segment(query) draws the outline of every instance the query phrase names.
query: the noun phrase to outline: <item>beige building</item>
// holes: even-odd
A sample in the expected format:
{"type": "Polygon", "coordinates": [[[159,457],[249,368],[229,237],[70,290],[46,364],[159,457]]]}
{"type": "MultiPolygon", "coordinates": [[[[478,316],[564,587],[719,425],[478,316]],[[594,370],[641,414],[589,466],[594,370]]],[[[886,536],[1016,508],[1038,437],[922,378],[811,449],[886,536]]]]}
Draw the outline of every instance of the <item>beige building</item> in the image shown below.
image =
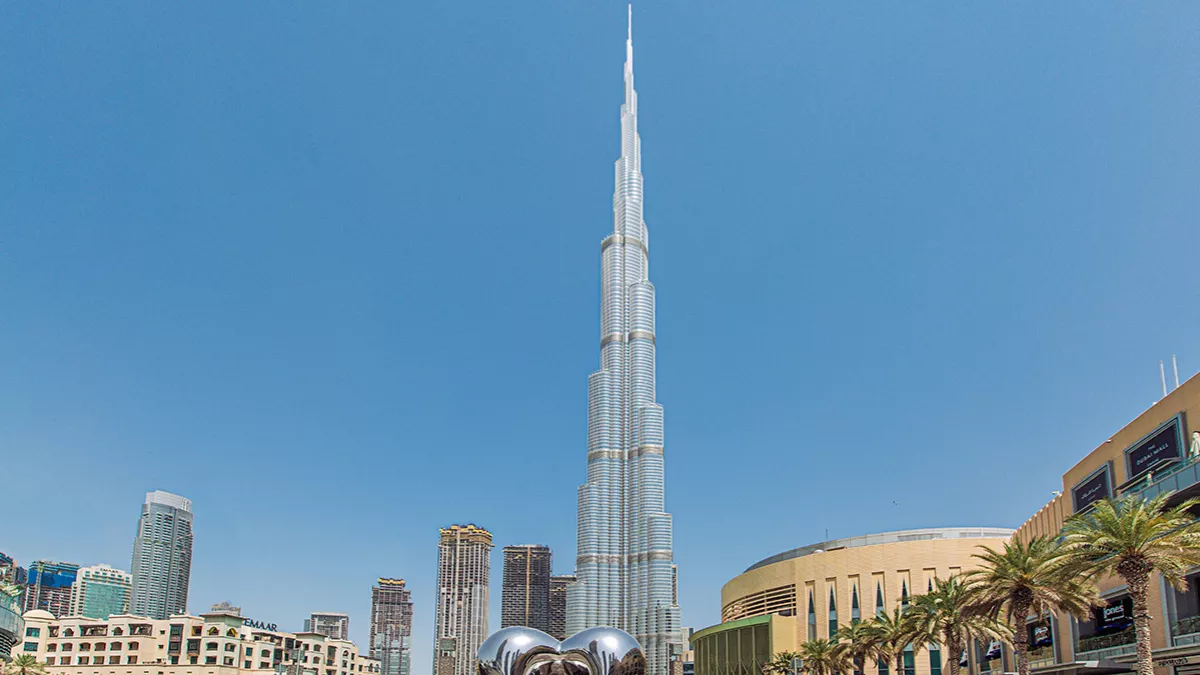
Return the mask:
{"type": "Polygon", "coordinates": [[[247,619],[232,611],[211,612],[200,616],[174,615],[162,621],[124,614],[101,620],[79,617],[56,619],[43,609],[25,613],[25,640],[14,647],[11,654],[33,654],[51,675],[239,675],[252,672],[294,675],[372,675],[379,672],[379,661],[361,655],[353,642],[331,639],[316,633],[289,633],[276,630],[274,625],[247,619]]]}
{"type": "MultiPolygon", "coordinates": [[[[1200,427],[1194,426],[1200,418],[1200,376],[1195,376],[1175,389],[1105,441],[1062,475],[1061,492],[1020,527],[1017,535],[1025,539],[1038,535],[1057,536],[1066,518],[1088,507],[1093,500],[1137,494],[1148,498],[1170,490],[1174,503],[1200,494],[1200,427]]],[[[1028,618],[1030,634],[1036,629],[1041,643],[1030,656],[1034,672],[1101,675],[1130,671],[1135,652],[1134,637],[1130,626],[1131,606],[1121,580],[1108,578],[1099,584],[1103,604],[1089,617],[1028,618]]],[[[1200,672],[1200,569],[1188,575],[1189,589],[1177,593],[1158,578],[1152,582],[1149,603],[1152,610],[1152,642],[1157,675],[1189,675],[1200,672]]]]}
{"type": "Polygon", "coordinates": [[[456,525],[440,529],[438,567],[438,592],[435,622],[436,639],[434,657],[434,675],[475,675],[477,652],[488,635],[488,613],[490,570],[490,557],[493,546],[491,532],[472,524],[456,525]]]}
{"type": "MultiPolygon", "coordinates": [[[[903,606],[911,596],[927,592],[936,578],[946,579],[976,567],[974,555],[982,544],[996,549],[1012,536],[1013,530],[998,528],[937,528],[883,533],[824,542],[787,551],[756,563],[722,587],[722,623],[695,632],[689,641],[695,654],[695,675],[761,675],[763,665],[779,652],[793,651],[806,640],[830,637],[840,626],[903,606]]],[[[939,649],[923,649],[906,657],[905,675],[940,675],[946,657],[939,649]]]]}

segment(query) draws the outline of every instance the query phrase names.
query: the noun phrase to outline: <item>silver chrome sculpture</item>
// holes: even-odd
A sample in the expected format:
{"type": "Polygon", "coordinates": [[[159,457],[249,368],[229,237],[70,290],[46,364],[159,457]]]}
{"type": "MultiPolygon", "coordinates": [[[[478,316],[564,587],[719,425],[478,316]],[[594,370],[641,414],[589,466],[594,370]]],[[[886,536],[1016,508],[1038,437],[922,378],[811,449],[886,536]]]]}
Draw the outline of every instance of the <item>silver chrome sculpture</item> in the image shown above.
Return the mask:
{"type": "Polygon", "coordinates": [[[643,184],[638,116],[638,96],[634,86],[631,18],[624,71],[625,99],[621,109],[621,155],[615,166],[613,230],[602,242],[600,366],[588,379],[588,426],[587,481],[578,490],[577,581],[568,587],[566,632],[571,633],[598,626],[616,626],[634,635],[644,649],[650,675],[667,675],[672,646],[680,641],[680,610],[676,602],[671,516],[665,509],[663,409],[656,399],[655,288],[649,278],[649,238],[643,215],[643,184]]]}
{"type": "Polygon", "coordinates": [[[478,675],[646,675],[646,661],[640,645],[632,636],[622,630],[606,627],[587,629],[569,637],[561,643],[544,632],[529,627],[509,627],[494,633],[481,645],[478,656],[478,675]]]}

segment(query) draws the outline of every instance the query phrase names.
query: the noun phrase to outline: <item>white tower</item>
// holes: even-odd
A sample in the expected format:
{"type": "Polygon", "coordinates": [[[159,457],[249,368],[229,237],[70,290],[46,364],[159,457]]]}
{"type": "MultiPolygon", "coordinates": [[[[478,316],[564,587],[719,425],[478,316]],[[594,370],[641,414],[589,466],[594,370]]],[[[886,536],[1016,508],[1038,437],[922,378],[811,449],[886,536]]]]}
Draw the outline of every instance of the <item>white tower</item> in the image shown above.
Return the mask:
{"type": "Polygon", "coordinates": [[[602,241],[601,367],[589,377],[587,481],[578,491],[577,582],[568,588],[568,634],[599,625],[624,629],[638,639],[647,653],[649,675],[667,675],[673,648],[679,644],[680,612],[673,593],[672,521],[664,505],[663,409],[655,400],[655,289],[648,276],[648,233],[643,217],[643,183],[637,119],[637,94],[634,87],[631,8],[624,72],[625,97],[621,112],[621,157],[616,161],[613,232],[602,241]]]}

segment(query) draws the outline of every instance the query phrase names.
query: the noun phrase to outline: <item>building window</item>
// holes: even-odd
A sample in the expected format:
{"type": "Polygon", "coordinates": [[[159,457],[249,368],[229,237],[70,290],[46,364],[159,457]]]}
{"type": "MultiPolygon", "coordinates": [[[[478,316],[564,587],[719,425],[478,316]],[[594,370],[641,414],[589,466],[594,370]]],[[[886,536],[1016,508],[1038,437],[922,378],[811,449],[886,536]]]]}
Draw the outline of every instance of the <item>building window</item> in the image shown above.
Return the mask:
{"type": "Polygon", "coordinates": [[[78,660],[79,665],[88,665],[89,663],[89,657],[85,656],[80,656],[78,660]]]}
{"type": "Polygon", "coordinates": [[[904,673],[901,675],[915,675],[915,655],[911,645],[904,650],[903,659],[904,673]]]}
{"type": "Polygon", "coordinates": [[[65,637],[73,637],[74,633],[73,629],[69,628],[67,628],[63,633],[64,638],[65,637]]]}
{"type": "Polygon", "coordinates": [[[33,652],[37,651],[37,642],[25,642],[23,645],[23,651],[28,652],[33,652]]]}
{"type": "Polygon", "coordinates": [[[882,591],[881,583],[877,581],[876,606],[876,616],[881,616],[886,614],[883,592],[882,591]]]}
{"type": "Polygon", "coordinates": [[[198,656],[189,656],[189,664],[194,665],[198,664],[198,656]]]}
{"type": "Polygon", "coordinates": [[[907,609],[909,604],[909,596],[906,581],[902,579],[901,606],[901,610],[907,609]]]}
{"type": "Polygon", "coordinates": [[[270,658],[271,654],[270,655],[270,650],[264,649],[260,651],[260,656],[263,658],[270,658]]]}
{"type": "Polygon", "coordinates": [[[229,666],[233,666],[234,664],[234,657],[229,656],[225,656],[227,657],[224,657],[224,665],[229,666]]]}
{"type": "Polygon", "coordinates": [[[91,649],[91,644],[86,642],[82,643],[80,643],[79,647],[79,651],[90,651],[91,649]]]}
{"type": "Polygon", "coordinates": [[[46,657],[45,660],[45,664],[50,665],[54,665],[55,663],[55,657],[46,657]]]}
{"type": "Polygon", "coordinates": [[[828,632],[829,639],[833,640],[838,629],[838,621],[835,594],[832,585],[829,590],[828,609],[828,632]]]}
{"type": "Polygon", "coordinates": [[[218,648],[218,642],[207,642],[206,645],[206,651],[216,651],[218,648]]]}
{"type": "Polygon", "coordinates": [[[115,627],[113,630],[112,634],[115,636],[121,636],[123,635],[123,631],[124,630],[119,627],[115,627]]]}
{"type": "Polygon", "coordinates": [[[170,664],[175,665],[179,664],[179,656],[171,656],[170,659],[170,664]]]}
{"type": "Polygon", "coordinates": [[[810,590],[808,594],[808,611],[807,615],[808,621],[808,640],[815,640],[817,636],[816,633],[816,616],[812,590],[810,590]]]}
{"type": "Polygon", "coordinates": [[[118,642],[114,642],[110,644],[110,651],[116,651],[121,650],[122,646],[122,643],[118,642]]]}
{"type": "Polygon", "coordinates": [[[217,656],[206,656],[205,665],[215,665],[217,662],[217,656]]]}
{"type": "Polygon", "coordinates": [[[139,642],[134,641],[130,642],[129,642],[127,646],[129,650],[137,650],[139,647],[139,642]]]}
{"type": "Polygon", "coordinates": [[[259,669],[263,669],[263,670],[271,668],[270,663],[264,662],[260,662],[259,665],[259,669]]]}
{"type": "Polygon", "coordinates": [[[248,670],[252,668],[252,664],[250,660],[246,660],[242,663],[244,663],[243,668],[248,670]]]}
{"type": "Polygon", "coordinates": [[[52,643],[47,645],[47,651],[50,652],[56,652],[57,650],[57,644],[52,643]]]}
{"type": "Polygon", "coordinates": [[[191,631],[191,635],[194,636],[200,636],[202,631],[201,627],[199,626],[193,626],[191,631]]]}
{"type": "Polygon", "coordinates": [[[36,638],[40,637],[40,628],[36,627],[27,627],[26,629],[25,636],[28,637],[36,638]]]}
{"type": "Polygon", "coordinates": [[[119,664],[120,657],[116,655],[108,656],[108,664],[115,665],[119,664]]]}
{"type": "Polygon", "coordinates": [[[930,675],[941,675],[941,662],[940,649],[936,648],[933,648],[928,651],[930,664],[930,675]]]}
{"type": "Polygon", "coordinates": [[[128,655],[126,658],[126,664],[138,664],[138,659],[136,655],[128,655]]]}
{"type": "Polygon", "coordinates": [[[95,651],[105,651],[107,646],[107,644],[102,642],[97,642],[99,643],[95,643],[95,651]]]}
{"type": "Polygon", "coordinates": [[[72,651],[74,646],[70,643],[64,643],[62,646],[62,651],[67,652],[72,651]]]}
{"type": "Polygon", "coordinates": [[[233,643],[229,643],[225,645],[225,651],[230,652],[234,652],[236,651],[236,647],[233,643]]]}

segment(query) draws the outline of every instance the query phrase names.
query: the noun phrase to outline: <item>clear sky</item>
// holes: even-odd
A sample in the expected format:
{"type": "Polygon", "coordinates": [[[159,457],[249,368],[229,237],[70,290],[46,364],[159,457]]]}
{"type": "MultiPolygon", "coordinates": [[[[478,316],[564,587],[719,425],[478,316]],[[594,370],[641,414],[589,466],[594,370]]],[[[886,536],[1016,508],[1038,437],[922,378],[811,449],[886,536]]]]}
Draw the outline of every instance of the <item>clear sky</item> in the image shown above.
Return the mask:
{"type": "MultiPolygon", "coordinates": [[[[497,544],[547,542],[562,573],[573,569],[576,486],[584,481],[586,376],[598,366],[599,243],[610,229],[626,13],[621,1],[289,3],[7,3],[0,24],[0,438],[6,481],[0,493],[0,549],[18,556],[127,566],[143,493],[162,488],[193,499],[197,520],[190,609],[229,599],[251,615],[296,630],[309,610],[349,611],[354,639],[365,642],[371,582],[381,574],[409,579],[415,598],[414,674],[430,671],[437,527],[471,521],[493,530],[497,544]]],[[[658,289],[659,398],[667,413],[667,507],[673,512],[685,626],[717,622],[720,585],[761,557],[830,537],[932,525],[1016,526],[1049,499],[1065,469],[1160,397],[1158,361],[1178,353],[1182,377],[1200,369],[1200,78],[1200,3],[707,2],[656,0],[633,7],[652,277],[658,289]]],[[[499,626],[499,550],[493,568],[492,626],[499,626]]]]}

